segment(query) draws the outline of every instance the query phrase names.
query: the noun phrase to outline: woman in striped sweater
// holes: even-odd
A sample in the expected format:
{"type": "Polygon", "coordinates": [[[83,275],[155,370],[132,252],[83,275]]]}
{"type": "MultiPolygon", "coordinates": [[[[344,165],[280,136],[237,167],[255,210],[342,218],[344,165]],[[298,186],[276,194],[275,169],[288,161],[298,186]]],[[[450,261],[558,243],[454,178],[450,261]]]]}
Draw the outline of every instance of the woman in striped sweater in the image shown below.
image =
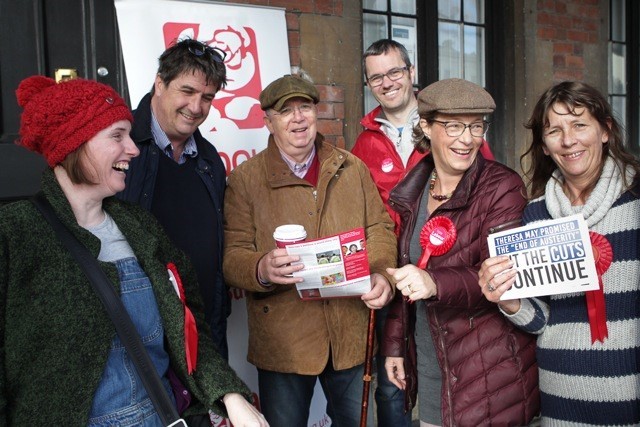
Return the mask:
{"type": "Polygon", "coordinates": [[[602,277],[608,337],[591,336],[585,293],[575,293],[528,299],[499,301],[500,296],[515,282],[516,269],[499,274],[513,266],[507,257],[493,257],[484,262],[479,273],[479,283],[486,298],[497,303],[508,318],[525,331],[539,335],[537,343],[542,420],[544,426],[589,425],[640,425],[640,188],[639,181],[640,163],[624,148],[623,131],[613,116],[611,107],[597,90],[583,83],[563,82],[552,87],[543,94],[535,107],[527,127],[532,131],[533,141],[521,160],[527,160],[530,166],[526,173],[530,183],[531,200],[524,213],[524,224],[582,213],[590,230],[603,236],[612,247],[613,261],[602,277]]]}

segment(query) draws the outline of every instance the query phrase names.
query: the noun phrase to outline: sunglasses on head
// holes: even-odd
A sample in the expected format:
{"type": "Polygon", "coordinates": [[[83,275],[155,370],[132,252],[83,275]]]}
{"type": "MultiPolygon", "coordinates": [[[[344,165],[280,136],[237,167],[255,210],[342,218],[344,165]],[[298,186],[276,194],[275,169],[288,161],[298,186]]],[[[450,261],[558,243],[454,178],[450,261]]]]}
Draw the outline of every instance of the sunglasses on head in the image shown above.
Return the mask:
{"type": "Polygon", "coordinates": [[[189,52],[198,57],[200,57],[208,53],[214,61],[219,63],[223,63],[226,56],[226,52],[218,48],[210,46],[206,44],[196,40],[187,40],[184,42],[188,49],[189,52]]]}

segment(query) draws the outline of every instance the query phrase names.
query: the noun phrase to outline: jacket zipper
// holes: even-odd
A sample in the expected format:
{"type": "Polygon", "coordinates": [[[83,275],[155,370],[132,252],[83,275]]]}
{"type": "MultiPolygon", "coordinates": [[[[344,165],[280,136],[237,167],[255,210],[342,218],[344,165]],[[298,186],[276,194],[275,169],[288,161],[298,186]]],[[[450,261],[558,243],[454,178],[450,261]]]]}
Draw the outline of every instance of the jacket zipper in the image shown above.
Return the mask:
{"type": "Polygon", "coordinates": [[[449,382],[449,367],[447,354],[444,341],[442,337],[442,332],[437,314],[433,313],[433,317],[435,321],[438,331],[438,338],[440,346],[442,350],[443,356],[443,384],[446,388],[446,398],[448,403],[449,411],[448,417],[449,419],[449,425],[454,426],[454,420],[453,418],[451,388],[449,382]]]}

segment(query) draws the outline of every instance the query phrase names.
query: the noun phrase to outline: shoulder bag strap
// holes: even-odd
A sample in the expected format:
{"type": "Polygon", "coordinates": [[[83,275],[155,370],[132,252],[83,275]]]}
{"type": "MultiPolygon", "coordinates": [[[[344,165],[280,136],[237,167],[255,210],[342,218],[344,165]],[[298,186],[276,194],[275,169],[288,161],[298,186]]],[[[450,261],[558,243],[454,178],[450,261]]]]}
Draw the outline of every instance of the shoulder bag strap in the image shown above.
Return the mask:
{"type": "Polygon", "coordinates": [[[179,416],[174,404],[170,399],[131,319],[110,281],[93,256],[62,223],[42,193],[38,193],[31,200],[52,227],[63,244],[74,257],[87,277],[110,317],[137,371],[162,422],[168,426],[187,426],[179,416]]]}

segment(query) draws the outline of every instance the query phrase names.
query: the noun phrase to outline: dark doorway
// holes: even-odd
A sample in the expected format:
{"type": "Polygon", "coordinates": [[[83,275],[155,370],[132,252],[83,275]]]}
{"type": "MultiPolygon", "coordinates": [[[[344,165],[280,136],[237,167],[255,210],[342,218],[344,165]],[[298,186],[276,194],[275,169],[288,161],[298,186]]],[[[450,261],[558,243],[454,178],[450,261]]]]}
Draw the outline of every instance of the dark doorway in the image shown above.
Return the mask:
{"type": "Polygon", "coordinates": [[[113,0],[0,0],[0,203],[26,197],[38,191],[40,175],[46,164],[41,157],[15,145],[19,130],[20,110],[15,98],[15,91],[20,81],[26,77],[37,74],[54,77],[57,69],[75,69],[78,77],[96,80],[114,87],[127,99],[125,77],[113,0]]]}

